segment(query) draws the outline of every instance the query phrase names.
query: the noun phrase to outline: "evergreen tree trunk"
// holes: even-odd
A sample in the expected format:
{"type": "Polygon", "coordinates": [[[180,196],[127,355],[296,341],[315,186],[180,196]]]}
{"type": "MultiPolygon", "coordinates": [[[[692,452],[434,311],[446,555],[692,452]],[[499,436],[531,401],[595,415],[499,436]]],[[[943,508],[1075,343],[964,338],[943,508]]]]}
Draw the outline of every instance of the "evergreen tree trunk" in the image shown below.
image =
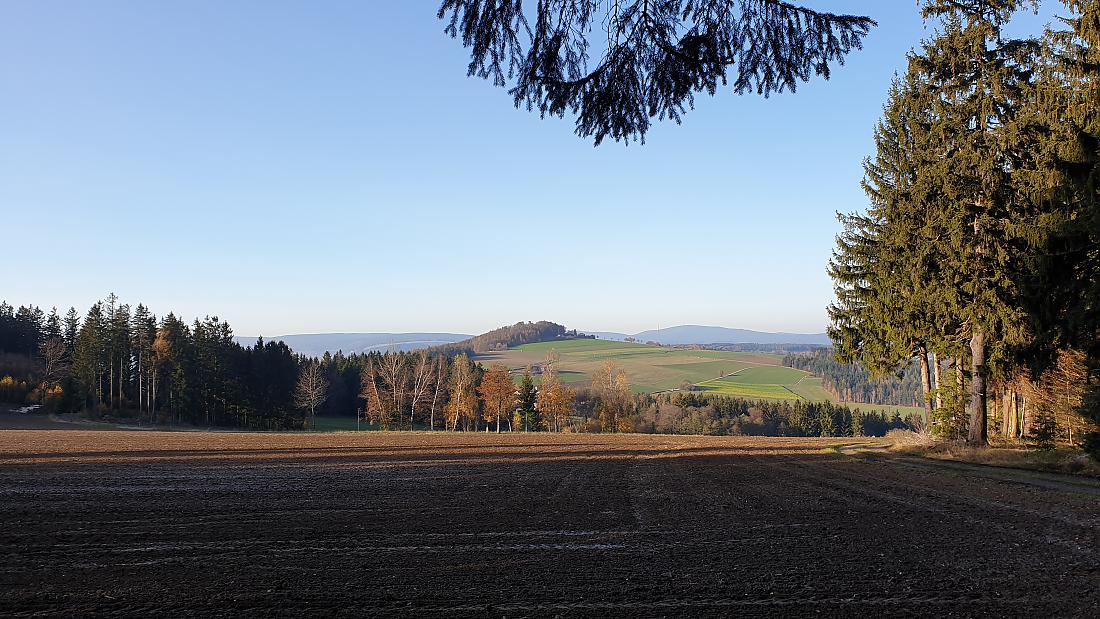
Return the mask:
{"type": "Polygon", "coordinates": [[[144,410],[143,374],[142,359],[142,354],[139,349],[137,360],[137,384],[138,406],[138,418],[140,419],[144,410]]]}
{"type": "Polygon", "coordinates": [[[926,420],[930,422],[932,415],[932,398],[931,394],[932,390],[929,366],[928,353],[925,347],[921,346],[919,349],[920,370],[923,394],[924,405],[927,415],[926,420]]]}
{"type": "Polygon", "coordinates": [[[955,372],[956,388],[954,402],[952,409],[952,415],[955,427],[952,431],[952,438],[960,440],[963,427],[966,403],[965,402],[965,379],[962,364],[962,360],[957,357],[953,357],[951,363],[955,372]]]}
{"type": "Polygon", "coordinates": [[[156,421],[155,411],[156,395],[157,391],[156,386],[156,375],[155,370],[151,374],[150,396],[149,409],[151,422],[155,425],[156,421]]]}
{"type": "Polygon", "coordinates": [[[932,358],[933,374],[936,392],[934,405],[935,409],[942,409],[942,395],[940,391],[942,386],[941,379],[941,373],[940,362],[937,354],[933,351],[932,358]]]}
{"type": "Polygon", "coordinates": [[[986,410],[987,402],[986,386],[987,378],[985,333],[982,329],[975,327],[972,332],[970,343],[971,355],[971,381],[967,405],[969,413],[969,430],[967,442],[972,445],[983,446],[988,443],[986,410]]]}

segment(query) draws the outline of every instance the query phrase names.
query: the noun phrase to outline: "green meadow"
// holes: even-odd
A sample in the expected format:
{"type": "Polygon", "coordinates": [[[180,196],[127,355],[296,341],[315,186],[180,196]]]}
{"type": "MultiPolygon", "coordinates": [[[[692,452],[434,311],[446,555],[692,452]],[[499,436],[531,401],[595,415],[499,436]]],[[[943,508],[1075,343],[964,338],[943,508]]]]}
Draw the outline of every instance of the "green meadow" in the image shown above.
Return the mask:
{"type": "MultiPolygon", "coordinates": [[[[526,367],[544,363],[551,350],[559,355],[559,375],[565,383],[580,386],[589,381],[593,372],[608,360],[612,360],[625,370],[635,393],[649,393],[676,390],[686,383],[701,391],[749,399],[827,401],[835,400],[822,386],[822,379],[806,372],[781,365],[782,355],[765,353],[753,353],[665,348],[636,343],[582,339],[529,344],[506,350],[482,354],[476,359],[484,364],[501,363],[510,368],[517,380],[526,367]]],[[[914,407],[879,405],[849,404],[864,410],[896,411],[904,415],[922,410],[914,407]]]]}
{"type": "Polygon", "coordinates": [[[636,393],[678,390],[683,384],[698,385],[721,379],[729,379],[740,387],[725,387],[746,398],[774,398],[783,393],[785,399],[799,399],[796,394],[781,388],[786,384],[793,384],[809,374],[781,366],[781,355],[664,348],[634,343],[578,339],[524,345],[511,349],[478,355],[478,360],[485,364],[503,363],[518,375],[527,366],[543,363],[552,349],[559,355],[559,369],[564,382],[579,384],[589,380],[592,373],[608,360],[613,360],[625,370],[636,393]]]}

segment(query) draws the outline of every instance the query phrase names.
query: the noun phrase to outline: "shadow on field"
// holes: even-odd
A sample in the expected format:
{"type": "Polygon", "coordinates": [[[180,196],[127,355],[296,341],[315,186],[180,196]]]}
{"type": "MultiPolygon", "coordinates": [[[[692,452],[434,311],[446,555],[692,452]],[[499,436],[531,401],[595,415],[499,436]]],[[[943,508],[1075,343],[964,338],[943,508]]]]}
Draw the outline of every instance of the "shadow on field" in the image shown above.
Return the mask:
{"type": "Polygon", "coordinates": [[[590,444],[581,449],[571,449],[539,444],[524,444],[489,446],[482,444],[415,447],[317,447],[226,449],[171,449],[93,450],[50,452],[0,453],[0,462],[17,463],[141,461],[147,460],[164,461],[206,460],[252,462],[286,462],[305,461],[387,463],[433,461],[491,462],[495,460],[519,461],[660,458],[682,458],[696,455],[733,458],[768,455],[785,456],[821,454],[825,446],[758,446],[741,445],[734,447],[678,447],[673,449],[645,448],[607,448],[590,444]]]}

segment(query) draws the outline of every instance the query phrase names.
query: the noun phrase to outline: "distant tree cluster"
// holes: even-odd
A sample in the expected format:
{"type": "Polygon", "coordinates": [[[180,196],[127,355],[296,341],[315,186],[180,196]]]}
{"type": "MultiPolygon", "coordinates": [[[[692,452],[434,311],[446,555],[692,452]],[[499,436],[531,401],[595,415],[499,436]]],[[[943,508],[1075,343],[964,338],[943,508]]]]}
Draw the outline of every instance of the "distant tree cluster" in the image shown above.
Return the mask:
{"type": "Polygon", "coordinates": [[[450,354],[464,352],[469,355],[473,355],[531,343],[550,341],[567,337],[577,337],[576,330],[568,334],[564,326],[547,321],[537,322],[520,322],[513,325],[499,328],[460,342],[438,346],[436,350],[450,354]]]}
{"type": "Polygon", "coordinates": [[[771,344],[743,343],[712,343],[705,346],[706,349],[719,350],[733,352],[759,352],[780,354],[817,351],[828,347],[820,344],[789,344],[785,343],[771,344]]]}
{"type": "MultiPolygon", "coordinates": [[[[830,267],[837,299],[830,307],[831,335],[841,361],[857,361],[876,377],[898,373],[917,360],[923,401],[938,433],[985,445],[991,429],[1011,439],[1051,430],[1041,407],[1026,404],[1038,385],[1057,390],[1044,400],[1065,415],[1077,409],[1077,421],[1100,422],[1100,395],[1095,394],[1100,368],[1100,62],[1100,0],[1062,0],[1068,15],[1048,31],[1031,37],[1010,34],[1006,27],[1018,9],[1039,4],[1023,0],[922,0],[923,15],[939,24],[936,34],[911,53],[908,71],[896,81],[875,134],[876,152],[865,164],[864,188],[871,204],[865,211],[840,216],[843,227],[830,267]],[[1055,378],[1078,374],[1073,384],[1055,378]]],[[[1091,450],[1100,455],[1100,435],[1093,434],[1091,450]]],[[[1056,436],[1080,438],[1081,432],[1055,431],[1056,436]]]]}
{"type": "Polygon", "coordinates": [[[835,352],[832,348],[818,348],[808,352],[792,353],[783,356],[782,365],[806,371],[823,378],[823,388],[840,401],[870,404],[883,404],[907,406],[924,406],[924,400],[920,379],[920,368],[915,360],[900,368],[901,375],[891,375],[875,377],[858,363],[843,363],[837,360],[835,352]]]}

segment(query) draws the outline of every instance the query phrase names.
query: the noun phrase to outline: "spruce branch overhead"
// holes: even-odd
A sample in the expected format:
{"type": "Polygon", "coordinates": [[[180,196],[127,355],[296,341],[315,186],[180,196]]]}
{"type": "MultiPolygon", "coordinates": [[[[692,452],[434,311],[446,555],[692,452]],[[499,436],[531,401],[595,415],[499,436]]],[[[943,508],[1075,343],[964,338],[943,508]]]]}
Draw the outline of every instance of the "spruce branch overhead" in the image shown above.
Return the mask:
{"type": "Polygon", "coordinates": [[[754,92],[763,96],[791,90],[816,75],[828,79],[833,63],[842,65],[848,52],[862,48],[863,38],[876,23],[868,17],[820,12],[779,0],[537,0],[525,10],[522,0],[442,0],[438,13],[448,35],[459,39],[471,52],[468,74],[490,80],[497,86],[508,87],[516,106],[551,116],[575,115],[577,135],[599,144],[606,138],[626,142],[643,141],[652,121],[671,120],[679,123],[700,92],[712,95],[728,85],[737,94],[754,92]]]}

